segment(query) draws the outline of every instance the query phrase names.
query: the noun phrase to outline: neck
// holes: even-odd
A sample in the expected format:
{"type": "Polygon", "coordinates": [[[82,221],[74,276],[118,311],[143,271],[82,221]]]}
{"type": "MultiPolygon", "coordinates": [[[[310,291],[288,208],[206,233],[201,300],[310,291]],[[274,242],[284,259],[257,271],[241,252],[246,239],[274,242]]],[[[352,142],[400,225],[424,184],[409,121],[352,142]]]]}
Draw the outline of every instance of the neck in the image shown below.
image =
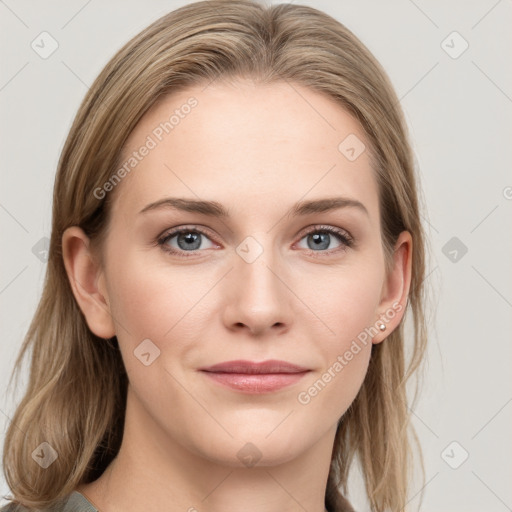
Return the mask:
{"type": "Polygon", "coordinates": [[[77,487],[100,512],[133,512],[143,510],[148,512],[166,510],[170,512],[208,512],[221,510],[225,512],[280,512],[284,510],[291,512],[325,512],[325,493],[335,432],[335,425],[314,445],[290,460],[272,465],[244,467],[235,459],[232,464],[220,464],[195,453],[178,443],[158,426],[129,390],[123,439],[119,453],[99,479],[94,482],[77,487]]]}

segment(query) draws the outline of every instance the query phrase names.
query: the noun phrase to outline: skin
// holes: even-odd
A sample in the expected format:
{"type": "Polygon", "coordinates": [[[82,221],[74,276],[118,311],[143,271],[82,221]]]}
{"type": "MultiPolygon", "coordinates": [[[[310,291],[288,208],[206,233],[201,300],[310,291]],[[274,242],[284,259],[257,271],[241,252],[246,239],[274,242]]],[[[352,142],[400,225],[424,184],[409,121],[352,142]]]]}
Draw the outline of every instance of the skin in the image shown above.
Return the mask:
{"type": "MultiPolygon", "coordinates": [[[[403,317],[410,283],[412,242],[409,232],[403,232],[396,242],[393,271],[385,276],[377,187],[367,151],[351,162],[337,148],[349,133],[366,140],[358,122],[325,95],[283,82],[261,86],[248,80],[191,88],[160,100],[139,122],[125,146],[125,156],[141,147],[151,131],[193,95],[199,103],[117,186],[109,233],[103,251],[103,267],[88,248],[89,241],[80,228],[71,226],[63,235],[64,260],[73,291],[91,330],[102,338],[117,336],[129,379],[124,439],[118,456],[97,481],[78,487],[101,512],[134,511],[323,511],[326,484],[337,423],[355,397],[366,375],[372,343],[382,343],[403,317]],[[197,368],[234,359],[257,361],[280,359],[304,366],[310,370],[299,382],[269,394],[244,394],[213,382],[197,368]],[[306,405],[298,401],[298,394],[311,387],[350,347],[355,338],[397,306],[401,310],[385,323],[386,331],[377,333],[306,405]],[[147,205],[168,196],[217,201],[230,211],[229,218],[213,218],[203,214],[167,209],[138,213],[147,205]],[[202,245],[188,258],[167,253],[154,240],[178,226],[203,228],[202,245]],[[362,202],[368,213],[350,207],[293,218],[286,213],[297,201],[343,196],[362,202]],[[345,248],[336,235],[327,235],[326,246],[317,249],[306,229],[317,224],[339,228],[356,239],[353,247],[345,248]],[[258,241],[263,252],[250,264],[235,251],[248,235],[258,241]],[[133,352],[147,338],[161,351],[159,357],[146,367],[133,352]],[[257,448],[258,462],[249,468],[236,455],[249,441],[257,448]]],[[[176,237],[166,243],[186,256],[176,237]]]]}

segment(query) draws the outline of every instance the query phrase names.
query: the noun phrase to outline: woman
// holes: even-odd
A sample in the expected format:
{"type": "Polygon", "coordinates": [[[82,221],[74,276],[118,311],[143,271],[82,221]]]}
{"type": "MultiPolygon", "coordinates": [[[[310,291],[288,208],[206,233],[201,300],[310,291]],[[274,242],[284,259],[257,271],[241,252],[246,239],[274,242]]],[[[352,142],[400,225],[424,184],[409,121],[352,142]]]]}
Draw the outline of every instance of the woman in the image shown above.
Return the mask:
{"type": "Polygon", "coordinates": [[[403,510],[407,501],[411,449],[405,384],[421,363],[427,338],[424,316],[425,245],[413,159],[399,102],[383,69],[358,39],[338,21],[311,7],[284,4],[265,7],[255,2],[215,0],[190,4],[159,19],[125,45],[107,65],[85,96],[61,155],[54,189],[53,224],[46,280],[41,301],[16,364],[32,348],[30,382],[5,435],[3,468],[14,499],[4,510],[125,511],[147,510],[350,511],[348,477],[353,460],[359,459],[372,511],[403,510]],[[412,330],[405,335],[405,311],[411,311],[412,330]]]}

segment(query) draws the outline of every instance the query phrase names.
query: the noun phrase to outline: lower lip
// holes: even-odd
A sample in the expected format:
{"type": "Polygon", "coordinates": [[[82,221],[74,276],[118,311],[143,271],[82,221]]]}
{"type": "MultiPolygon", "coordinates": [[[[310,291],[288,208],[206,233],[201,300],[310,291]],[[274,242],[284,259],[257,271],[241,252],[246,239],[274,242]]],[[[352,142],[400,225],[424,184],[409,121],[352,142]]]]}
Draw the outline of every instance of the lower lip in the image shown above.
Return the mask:
{"type": "Polygon", "coordinates": [[[308,371],[292,373],[264,374],[242,374],[214,372],[203,372],[208,377],[223,385],[242,392],[251,393],[263,393],[275,391],[298,382],[308,371]]]}

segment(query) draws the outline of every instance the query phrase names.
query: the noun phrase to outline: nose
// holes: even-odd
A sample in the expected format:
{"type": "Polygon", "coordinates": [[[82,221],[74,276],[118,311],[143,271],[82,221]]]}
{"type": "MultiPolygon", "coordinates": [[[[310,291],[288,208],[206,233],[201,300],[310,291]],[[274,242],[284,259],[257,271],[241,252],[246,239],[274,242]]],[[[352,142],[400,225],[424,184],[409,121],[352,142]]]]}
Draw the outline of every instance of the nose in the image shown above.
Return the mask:
{"type": "Polygon", "coordinates": [[[270,249],[262,253],[254,262],[247,262],[235,253],[233,270],[227,275],[225,294],[224,323],[229,330],[246,330],[255,336],[262,336],[272,332],[280,334],[290,329],[292,317],[293,294],[288,287],[286,278],[282,269],[273,258],[264,256],[271,253],[270,249]]]}

